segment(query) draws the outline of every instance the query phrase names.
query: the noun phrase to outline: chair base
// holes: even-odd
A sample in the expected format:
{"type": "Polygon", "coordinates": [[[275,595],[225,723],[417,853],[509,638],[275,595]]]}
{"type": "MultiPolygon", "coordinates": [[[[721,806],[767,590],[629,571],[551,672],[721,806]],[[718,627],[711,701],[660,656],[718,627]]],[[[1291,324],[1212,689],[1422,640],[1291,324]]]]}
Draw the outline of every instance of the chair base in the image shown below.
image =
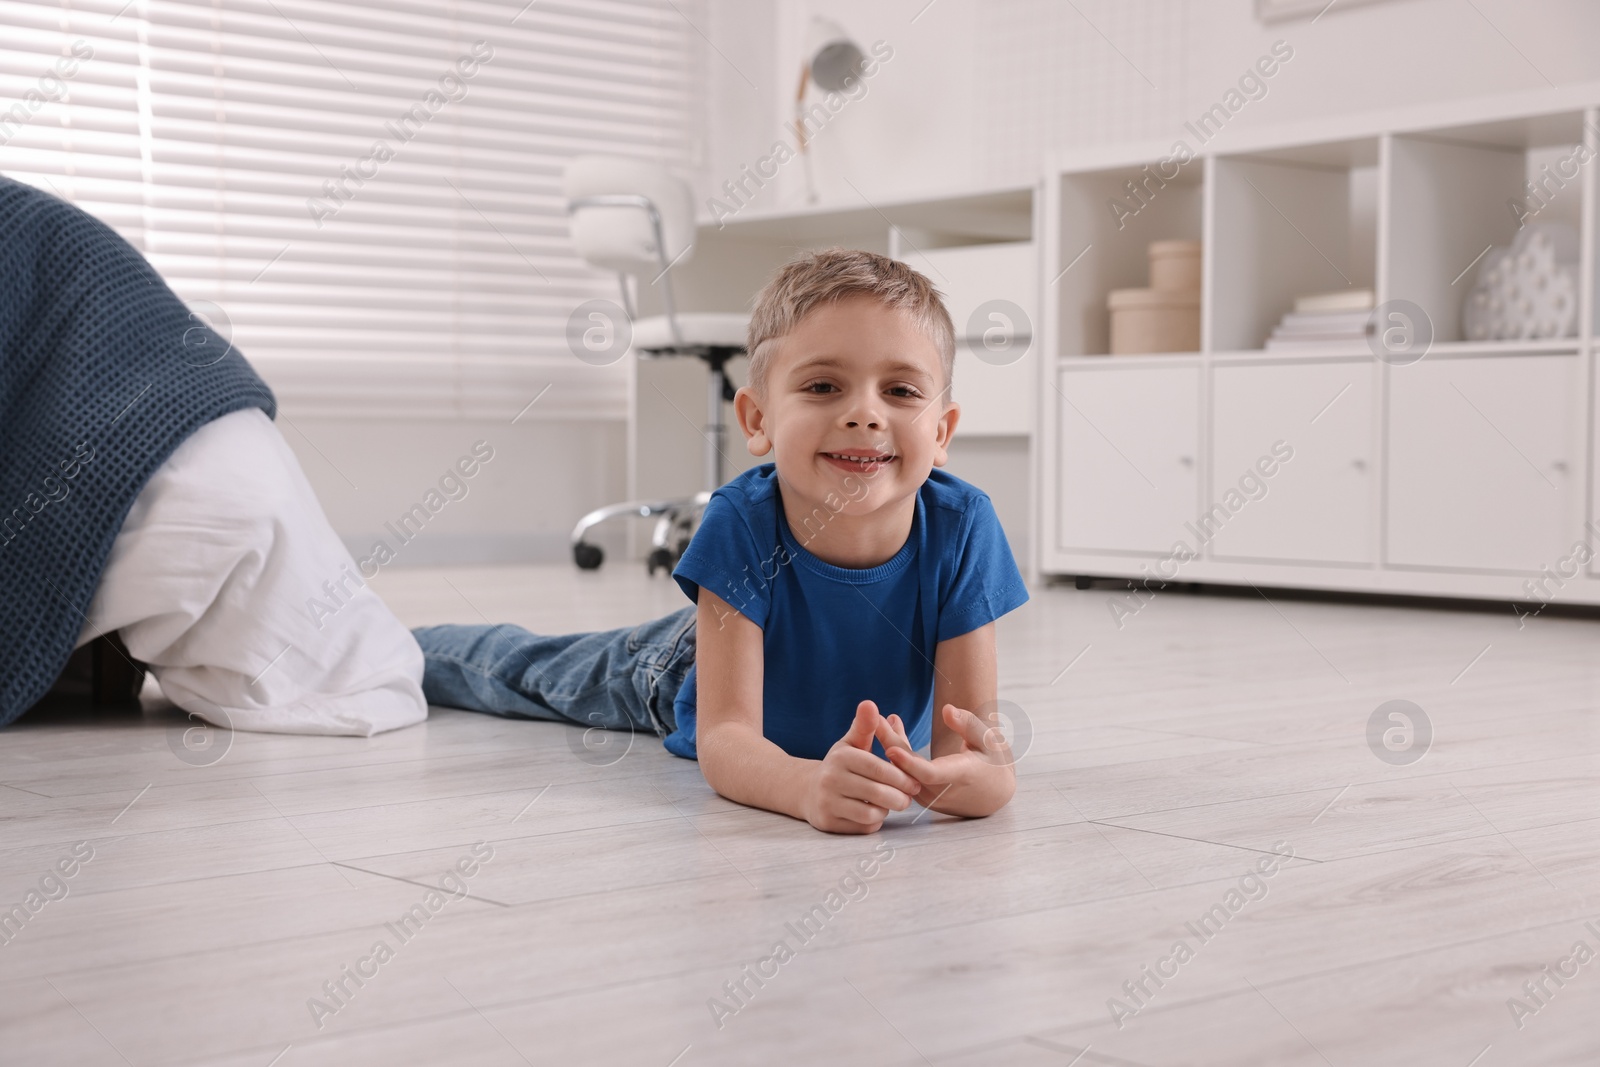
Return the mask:
{"type": "Polygon", "coordinates": [[[687,547],[702,512],[709,501],[712,492],[706,491],[691,497],[652,501],[627,502],[609,505],[590,512],[580,519],[571,536],[574,561],[580,569],[591,570],[600,568],[605,556],[600,546],[587,542],[584,537],[590,529],[611,519],[623,516],[656,517],[657,521],[652,536],[652,548],[646,560],[648,574],[653,576],[658,568],[671,572],[687,547]]]}
{"type": "MultiPolygon", "coordinates": [[[[587,531],[598,524],[619,516],[658,517],[652,540],[652,548],[646,560],[648,574],[653,576],[658,568],[671,572],[687,547],[712,492],[708,489],[692,497],[618,503],[592,511],[580,519],[571,536],[574,563],[582,570],[598,569],[604,561],[603,549],[584,540],[587,531]]],[[[669,348],[649,348],[640,354],[652,358],[693,354],[709,364],[705,461],[706,480],[714,489],[724,481],[723,449],[725,430],[722,405],[734,399],[735,391],[726,374],[726,362],[744,353],[744,348],[724,345],[680,345],[669,348]]]]}

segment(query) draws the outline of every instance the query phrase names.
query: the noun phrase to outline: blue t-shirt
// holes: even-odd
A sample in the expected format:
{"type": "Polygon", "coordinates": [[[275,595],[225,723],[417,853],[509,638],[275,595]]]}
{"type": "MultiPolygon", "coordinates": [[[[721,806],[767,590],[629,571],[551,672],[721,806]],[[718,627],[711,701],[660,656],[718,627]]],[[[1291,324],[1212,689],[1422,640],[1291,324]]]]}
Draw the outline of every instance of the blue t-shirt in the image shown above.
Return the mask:
{"type": "MultiPolygon", "coordinates": [[[[746,471],[712,493],[699,527],[672,574],[692,601],[703,585],[764,630],[763,734],[791,756],[820,760],[848,729],[860,700],[875,700],[881,714],[899,713],[914,748],[921,749],[931,742],[935,654],[939,642],[974,630],[1024,604],[1029,596],[989,497],[972,485],[935,467],[918,493],[908,540],[890,560],[872,568],[843,568],[820,560],[798,542],[783,512],[775,466],[769,462],[746,471]]],[[[673,705],[677,728],[663,742],[674,755],[695,759],[696,667],[691,667],[673,705]]],[[[825,505],[817,516],[819,525],[831,517],[825,505]]]]}

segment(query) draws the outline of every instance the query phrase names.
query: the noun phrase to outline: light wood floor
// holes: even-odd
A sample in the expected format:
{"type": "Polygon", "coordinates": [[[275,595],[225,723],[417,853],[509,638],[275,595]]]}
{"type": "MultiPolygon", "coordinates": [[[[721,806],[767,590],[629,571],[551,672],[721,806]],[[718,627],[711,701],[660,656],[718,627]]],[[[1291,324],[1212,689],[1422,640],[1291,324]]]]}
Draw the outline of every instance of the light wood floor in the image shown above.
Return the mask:
{"type": "MultiPolygon", "coordinates": [[[[183,719],[155,701],[140,715],[29,717],[0,735],[0,906],[16,904],[82,840],[94,854],[0,951],[0,1062],[34,1065],[582,1064],[1165,1065],[1592,1065],[1600,1061],[1600,957],[1566,965],[1564,985],[1544,976],[1583,943],[1600,950],[1600,623],[1384,607],[1164,593],[1117,630],[1103,590],[1045,589],[1000,625],[1001,691],[1032,738],[1012,804],[985,821],[897,813],[877,837],[839,837],[723,800],[649,736],[607,766],[580,758],[576,728],[436,710],[427,725],[367,740],[237,734],[219,761],[191,766],[168,744],[183,719]],[[1382,702],[1412,700],[1432,721],[1431,749],[1409,766],[1381,761],[1367,745],[1368,718],[1382,702]],[[467,882],[471,896],[426,907],[429,890],[479,843],[493,855],[467,882]],[[323,992],[383,940],[394,950],[341,1004],[323,992]],[[1227,896],[1275,845],[1296,857],[1232,901],[1227,896]],[[1113,1022],[1108,1001],[1142,978],[1149,993],[1138,1013],[1113,1022]],[[1229,920],[1203,944],[1188,927],[1220,903],[1229,920]],[[430,918],[403,943],[389,925],[420,903],[430,918]],[[827,923],[805,944],[790,929],[819,904],[827,923]],[[794,955],[747,977],[784,937],[794,955]],[[1181,965],[1159,963],[1182,938],[1194,951],[1181,965]],[[848,880],[869,855],[881,856],[873,878],[848,880]],[[720,997],[733,1012],[716,1025],[708,1001],[720,997]],[[740,1004],[723,987],[742,979],[751,992],[740,1004]],[[1543,979],[1548,994],[1530,1000],[1523,983],[1543,979]],[[320,1028],[307,1001],[325,999],[320,1028]]],[[[491,619],[557,632],[626,625],[686,604],[671,581],[611,563],[598,575],[563,568],[395,570],[376,584],[408,624],[491,619]]]]}

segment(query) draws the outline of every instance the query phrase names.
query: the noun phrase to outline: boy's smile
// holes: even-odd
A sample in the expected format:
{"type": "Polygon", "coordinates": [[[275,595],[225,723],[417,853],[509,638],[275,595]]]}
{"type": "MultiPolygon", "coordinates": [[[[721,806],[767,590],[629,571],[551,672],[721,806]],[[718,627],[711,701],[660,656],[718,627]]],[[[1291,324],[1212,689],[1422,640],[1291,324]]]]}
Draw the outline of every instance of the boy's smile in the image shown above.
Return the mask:
{"type": "Polygon", "coordinates": [[[872,473],[895,459],[891,454],[870,450],[851,450],[844,452],[823,454],[840,469],[858,473],[872,473]]]}
{"type": "Polygon", "coordinates": [[[840,567],[874,567],[895,556],[909,535],[917,494],[933,466],[945,464],[948,445],[960,408],[950,401],[937,345],[908,315],[861,294],[812,308],[791,332],[781,338],[767,377],[766,397],[759,397],[747,386],[737,391],[735,410],[753,456],[773,451],[785,514],[796,540],[815,556],[840,567]]]}

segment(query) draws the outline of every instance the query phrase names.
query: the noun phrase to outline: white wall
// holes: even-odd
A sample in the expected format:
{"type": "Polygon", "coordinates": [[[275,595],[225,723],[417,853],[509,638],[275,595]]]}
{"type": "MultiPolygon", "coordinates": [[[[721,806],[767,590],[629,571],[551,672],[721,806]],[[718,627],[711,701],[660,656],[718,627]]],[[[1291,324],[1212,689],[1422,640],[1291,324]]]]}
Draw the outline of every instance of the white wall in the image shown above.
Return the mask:
{"type": "MultiPolygon", "coordinates": [[[[744,0],[712,0],[712,36],[723,56],[708,55],[714,79],[708,149],[708,180],[702,201],[768,149],[790,119],[805,27],[812,14],[835,19],[863,46],[886,40],[895,54],[866,84],[866,95],[844,106],[813,143],[819,198],[823,203],[851,203],[959,187],[1032,181],[1046,151],[1181,136],[1183,122],[1210,107],[1277,38],[1287,41],[1295,55],[1230,125],[1224,136],[1254,125],[1515,92],[1600,78],[1600,5],[1588,0],[1385,0],[1361,5],[1339,0],[1314,22],[1307,18],[1264,25],[1254,16],[1254,0],[909,0],[885,0],[867,6],[847,0],[779,0],[763,6],[744,0]],[[751,14],[753,7],[770,7],[770,19],[751,14]],[[733,71],[735,65],[756,82],[754,89],[733,71]]],[[[760,195],[767,204],[799,206],[805,199],[799,164],[784,168],[760,195]]]]}
{"type": "MultiPolygon", "coordinates": [[[[395,553],[394,566],[452,563],[554,562],[571,559],[567,537],[584,512],[625,498],[625,424],[615,420],[443,421],[356,420],[297,415],[292,408],[282,408],[277,424],[313,485],[332,525],[358,560],[369,553],[376,539],[383,538],[395,553]],[[465,483],[466,493],[447,485],[460,499],[447,500],[406,545],[387,528],[412,509],[478,441],[487,441],[495,456],[465,483]]],[[[613,559],[627,550],[620,526],[595,539],[613,559]]]]}

